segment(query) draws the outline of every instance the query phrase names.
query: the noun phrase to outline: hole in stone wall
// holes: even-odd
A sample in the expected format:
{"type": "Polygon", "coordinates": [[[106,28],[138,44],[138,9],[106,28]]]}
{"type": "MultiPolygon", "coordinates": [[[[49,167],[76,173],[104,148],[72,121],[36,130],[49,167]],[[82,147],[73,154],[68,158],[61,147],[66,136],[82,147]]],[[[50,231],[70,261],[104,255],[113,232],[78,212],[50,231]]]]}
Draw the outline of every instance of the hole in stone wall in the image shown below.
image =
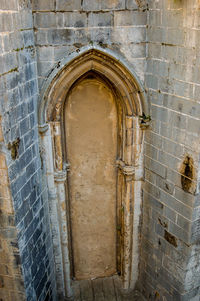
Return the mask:
{"type": "Polygon", "coordinates": [[[9,141],[8,146],[8,148],[11,152],[11,156],[14,161],[17,157],[18,159],[19,154],[18,153],[19,148],[20,140],[18,137],[16,140],[11,143],[9,141]]]}
{"type": "Polygon", "coordinates": [[[167,231],[165,229],[164,237],[169,243],[176,247],[178,246],[177,243],[177,238],[171,234],[167,231]]]}
{"type": "Polygon", "coordinates": [[[194,169],[193,160],[190,156],[186,156],[183,162],[181,172],[181,181],[182,189],[187,192],[192,192],[191,189],[193,185],[194,173],[194,169]]]}

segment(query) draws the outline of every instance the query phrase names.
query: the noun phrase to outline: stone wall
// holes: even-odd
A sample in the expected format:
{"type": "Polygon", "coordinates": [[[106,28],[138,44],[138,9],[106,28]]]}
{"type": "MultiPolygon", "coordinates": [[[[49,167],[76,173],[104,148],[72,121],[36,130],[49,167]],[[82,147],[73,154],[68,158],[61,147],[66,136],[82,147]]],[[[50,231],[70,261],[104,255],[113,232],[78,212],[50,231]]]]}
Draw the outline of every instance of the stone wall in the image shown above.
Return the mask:
{"type": "Polygon", "coordinates": [[[65,1],[45,1],[33,0],[33,12],[35,35],[37,50],[39,86],[41,86],[48,75],[60,60],[66,57],[73,52],[78,53],[81,47],[96,44],[100,45],[103,48],[109,48],[114,50],[129,60],[134,67],[137,74],[143,82],[144,78],[144,69],[146,53],[146,12],[145,7],[139,8],[135,1],[116,0],[114,1],[91,1],[87,0],[65,1]]]}
{"type": "Polygon", "coordinates": [[[148,300],[197,300],[200,291],[199,287],[200,235],[199,227],[200,221],[200,204],[199,189],[200,167],[199,163],[200,105],[199,99],[200,83],[199,52],[200,42],[200,18],[199,14],[200,4],[198,0],[105,0],[101,1],[83,0],[32,0],[32,8],[28,0],[0,0],[0,89],[1,97],[0,110],[3,135],[0,135],[1,182],[0,189],[0,236],[1,240],[0,253],[0,299],[5,300],[24,300],[24,286],[28,300],[56,300],[56,283],[46,184],[42,177],[42,168],[38,144],[37,114],[38,92],[60,61],[67,58],[70,54],[79,53],[82,46],[97,45],[105,50],[110,49],[129,63],[145,87],[151,109],[152,125],[145,135],[145,179],[143,189],[143,213],[141,223],[141,241],[140,272],[138,286],[148,300]]]}
{"type": "MultiPolygon", "coordinates": [[[[37,59],[39,88],[43,92],[42,88],[53,74],[55,75],[70,55],[78,55],[85,46],[98,47],[104,51],[111,50],[118,56],[118,55],[130,63],[141,81],[144,82],[144,71],[146,52],[146,6],[144,3],[139,6],[135,1],[126,1],[122,0],[112,1],[58,1],[33,1],[33,15],[35,36],[37,52],[37,59]]],[[[53,240],[55,251],[55,256],[57,276],[57,286],[58,294],[62,296],[63,288],[63,271],[62,262],[59,250],[60,246],[59,235],[59,228],[53,218],[52,220],[53,236],[53,240]]],[[[55,211],[51,210],[56,217],[56,207],[55,211]]],[[[50,183],[49,192],[53,188],[50,183]]],[[[137,261],[137,255],[135,255],[135,261],[137,261]]],[[[137,222],[140,219],[136,218],[137,222]]],[[[137,233],[137,228],[134,232],[137,233]]],[[[137,249],[136,243],[135,250],[137,249]]]]}
{"type": "Polygon", "coordinates": [[[5,301],[24,300],[24,286],[26,291],[27,300],[41,300],[55,298],[54,266],[49,225],[48,206],[44,201],[45,187],[42,187],[41,178],[41,167],[38,144],[37,115],[37,105],[38,91],[36,57],[32,19],[32,11],[29,1],[8,0],[10,1],[0,1],[0,47],[1,51],[0,58],[0,78],[1,100],[0,108],[2,128],[1,143],[1,184],[0,188],[1,192],[0,205],[1,212],[0,221],[0,236],[1,240],[0,253],[0,299],[5,301]],[[7,169],[9,178],[7,176],[7,169]]]}
{"type": "Polygon", "coordinates": [[[199,157],[200,146],[199,141],[200,126],[199,117],[200,110],[199,95],[200,72],[199,63],[199,43],[200,39],[199,22],[199,1],[189,1],[161,0],[159,1],[149,1],[147,38],[148,42],[147,63],[145,78],[145,84],[151,106],[152,125],[151,130],[146,133],[145,154],[145,181],[143,193],[144,200],[140,274],[140,284],[147,299],[153,301],[155,297],[160,300],[198,300],[193,298],[199,295],[199,240],[200,236],[199,225],[200,218],[199,213],[200,208],[198,183],[199,157]]]}
{"type": "Polygon", "coordinates": [[[0,154],[0,173],[1,177],[0,186],[0,299],[9,301],[16,300],[25,300],[25,296],[24,285],[21,268],[21,264],[18,245],[17,236],[17,231],[15,226],[13,205],[11,196],[10,191],[10,185],[8,177],[8,171],[6,161],[5,147],[3,135],[1,127],[0,130],[0,145],[1,149],[0,154]]]}

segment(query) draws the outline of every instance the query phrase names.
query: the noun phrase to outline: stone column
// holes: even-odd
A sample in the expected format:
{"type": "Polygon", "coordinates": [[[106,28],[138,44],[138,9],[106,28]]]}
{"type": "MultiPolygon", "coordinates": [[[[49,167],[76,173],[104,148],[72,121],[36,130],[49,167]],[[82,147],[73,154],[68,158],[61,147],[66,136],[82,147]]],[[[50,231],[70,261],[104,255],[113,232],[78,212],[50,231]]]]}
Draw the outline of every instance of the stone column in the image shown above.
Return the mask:
{"type": "Polygon", "coordinates": [[[60,231],[60,235],[62,254],[63,271],[64,277],[64,281],[65,295],[67,298],[71,298],[73,294],[71,286],[70,264],[69,251],[68,224],[67,219],[66,196],[66,189],[65,185],[67,177],[67,171],[68,165],[63,163],[62,147],[61,140],[61,133],[60,122],[53,122],[52,125],[53,132],[54,150],[54,160],[55,170],[54,177],[55,183],[57,190],[58,212],[60,231]]]}
{"type": "Polygon", "coordinates": [[[122,215],[121,219],[122,223],[121,228],[121,234],[123,238],[122,255],[122,263],[123,283],[123,287],[124,289],[128,289],[130,288],[131,270],[132,247],[133,221],[133,185],[134,167],[130,165],[126,165],[123,161],[118,161],[118,166],[120,170],[120,171],[124,178],[122,190],[122,199],[121,203],[122,209],[122,215]]]}
{"type": "Polygon", "coordinates": [[[54,177],[57,189],[58,206],[58,210],[60,229],[61,240],[62,256],[64,272],[64,276],[65,296],[68,298],[72,297],[73,293],[71,286],[70,268],[69,247],[68,229],[67,224],[67,216],[66,199],[65,186],[67,175],[67,171],[68,170],[55,173],[54,177]]]}
{"type": "Polygon", "coordinates": [[[58,201],[56,188],[54,178],[54,167],[53,152],[52,141],[51,128],[49,124],[46,124],[39,127],[39,129],[41,140],[41,154],[44,160],[44,171],[46,176],[48,191],[49,207],[52,236],[54,255],[56,274],[56,282],[58,294],[61,296],[63,294],[64,288],[63,262],[62,257],[61,241],[58,212],[58,201]]]}

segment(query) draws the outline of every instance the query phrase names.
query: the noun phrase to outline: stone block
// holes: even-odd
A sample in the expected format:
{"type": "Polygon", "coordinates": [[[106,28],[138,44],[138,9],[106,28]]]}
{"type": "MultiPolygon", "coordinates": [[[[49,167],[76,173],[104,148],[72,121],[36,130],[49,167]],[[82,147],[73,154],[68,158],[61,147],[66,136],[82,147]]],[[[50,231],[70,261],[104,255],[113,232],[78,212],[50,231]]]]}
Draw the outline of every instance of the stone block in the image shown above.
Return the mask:
{"type": "Polygon", "coordinates": [[[162,164],[168,166],[168,168],[169,168],[173,169],[178,170],[179,166],[180,166],[181,160],[169,154],[162,150],[160,151],[159,152],[158,157],[158,161],[162,164]]]}
{"type": "MultiPolygon", "coordinates": [[[[144,190],[153,196],[154,198],[159,199],[160,197],[160,189],[154,185],[150,184],[152,183],[146,182],[144,186],[144,190]]],[[[161,203],[161,206],[163,209],[162,205],[161,203]]]]}
{"type": "Polygon", "coordinates": [[[185,192],[184,190],[178,187],[176,187],[175,190],[175,197],[186,205],[192,208],[194,207],[194,200],[195,202],[194,198],[196,197],[190,193],[185,192]]]}
{"type": "Polygon", "coordinates": [[[125,9],[125,0],[119,0],[109,1],[105,0],[99,1],[87,0],[83,0],[83,4],[82,6],[83,10],[90,11],[110,10],[125,9]]]}
{"type": "Polygon", "coordinates": [[[76,33],[71,29],[50,29],[52,30],[48,30],[47,35],[48,40],[48,44],[53,45],[60,45],[73,43],[74,38],[76,33]]]}
{"type": "Polygon", "coordinates": [[[63,13],[63,27],[72,27],[77,28],[86,27],[87,25],[87,17],[86,13],[82,12],[67,12],[63,13]]]}
{"type": "Polygon", "coordinates": [[[176,237],[180,239],[186,243],[190,243],[190,233],[182,229],[182,228],[175,224],[171,222],[170,221],[169,228],[169,232],[173,234],[176,237]]]}
{"type": "Polygon", "coordinates": [[[157,159],[158,150],[152,145],[147,143],[145,143],[145,147],[144,150],[145,155],[155,160],[157,159]]]}
{"type": "MultiPolygon", "coordinates": [[[[15,31],[16,32],[21,29],[21,13],[20,15],[19,11],[14,12],[12,14],[13,24],[15,31]]],[[[29,21],[32,22],[32,21],[33,20],[29,21]]]]}
{"type": "Polygon", "coordinates": [[[175,127],[182,129],[185,129],[186,127],[186,123],[187,125],[186,120],[187,120],[185,115],[183,115],[177,112],[170,111],[169,118],[169,123],[175,127]]]}
{"type": "MultiPolygon", "coordinates": [[[[110,45],[112,40],[111,36],[112,34],[112,28],[110,27],[104,28],[98,27],[100,28],[94,28],[90,27],[88,31],[88,38],[87,36],[88,41],[99,43],[101,45],[110,45]]],[[[78,43],[78,40],[77,41],[78,43]]]]}
{"type": "Polygon", "coordinates": [[[27,31],[23,31],[23,35],[24,45],[26,47],[33,46],[34,48],[34,37],[33,30],[25,30],[27,31]]]}
{"type": "Polygon", "coordinates": [[[28,227],[28,226],[31,222],[33,218],[33,215],[32,210],[29,210],[25,216],[24,219],[24,226],[25,228],[28,227]]]}
{"type": "Polygon", "coordinates": [[[2,12],[0,15],[0,32],[11,32],[13,30],[13,26],[12,13],[2,12]]]}
{"type": "Polygon", "coordinates": [[[5,0],[2,0],[0,4],[0,9],[3,10],[10,10],[14,11],[15,9],[17,12],[18,8],[18,1],[14,0],[10,0],[9,2],[5,0]]]}
{"type": "Polygon", "coordinates": [[[0,74],[4,74],[5,73],[7,69],[4,63],[4,56],[0,56],[0,74]]]}
{"type": "Polygon", "coordinates": [[[20,130],[21,136],[22,136],[28,132],[30,128],[29,119],[29,117],[27,117],[21,121],[20,124],[20,130]]]}
{"type": "Polygon", "coordinates": [[[32,154],[31,149],[27,149],[23,154],[21,157],[20,155],[19,162],[21,169],[22,170],[31,162],[32,158],[32,154]]]}
{"type": "Polygon", "coordinates": [[[24,144],[26,150],[30,145],[31,145],[33,144],[35,139],[35,135],[36,135],[34,130],[32,130],[28,132],[24,137],[24,144]]]}
{"type": "Polygon", "coordinates": [[[157,90],[158,88],[158,77],[154,75],[150,74],[145,74],[145,86],[149,88],[147,89],[152,89],[157,90]]]}
{"type": "Polygon", "coordinates": [[[39,30],[35,33],[35,35],[36,46],[39,46],[48,45],[48,38],[47,40],[48,31],[43,29],[39,30]]]}
{"type": "MultiPolygon", "coordinates": [[[[10,53],[6,53],[3,57],[4,61],[4,72],[9,72],[9,75],[6,77],[10,77],[10,78],[16,75],[15,73],[17,72],[18,65],[16,53],[14,53],[8,52],[10,53]]],[[[10,82],[10,88],[12,84],[10,82]]]]}
{"type": "Polygon", "coordinates": [[[183,154],[184,153],[184,149],[183,146],[168,139],[164,139],[163,142],[163,147],[164,151],[171,154],[176,157],[180,158],[183,154]]]}
{"type": "Polygon", "coordinates": [[[134,0],[127,0],[126,3],[126,8],[129,9],[134,9],[134,10],[138,9],[138,5],[136,1],[134,0]]]}
{"type": "Polygon", "coordinates": [[[37,47],[37,56],[39,61],[53,61],[54,57],[54,48],[50,46],[48,47],[44,46],[46,47],[37,47]]]}
{"type": "Polygon", "coordinates": [[[45,61],[41,62],[38,62],[38,75],[44,77],[48,75],[53,69],[55,64],[53,61],[45,61]]]}
{"type": "MultiPolygon", "coordinates": [[[[28,98],[33,96],[37,94],[38,90],[37,83],[36,79],[33,79],[33,80],[26,82],[24,86],[24,97],[27,97],[28,98]]],[[[25,107],[27,111],[27,106],[24,107],[23,108],[22,106],[21,111],[24,111],[25,107]]],[[[22,113],[23,115],[23,112],[22,113]]]]}
{"type": "Polygon", "coordinates": [[[169,257],[165,256],[163,260],[163,267],[169,271],[169,273],[171,273],[175,278],[181,282],[184,282],[185,272],[182,268],[183,267],[179,267],[174,261],[169,259],[169,257]]]}
{"type": "Polygon", "coordinates": [[[75,0],[73,1],[69,0],[56,0],[56,10],[59,11],[68,11],[81,10],[81,0],[75,0]]]}
{"type": "Polygon", "coordinates": [[[150,10],[149,13],[149,25],[152,26],[161,26],[161,11],[159,10],[150,10]]]}
{"type": "Polygon", "coordinates": [[[114,26],[132,26],[137,25],[135,26],[144,25],[145,27],[147,20],[146,12],[138,11],[135,12],[131,11],[115,11],[114,14],[114,26]]]}
{"type": "Polygon", "coordinates": [[[10,43],[10,49],[14,49],[19,55],[19,51],[20,53],[23,47],[24,49],[24,43],[23,36],[22,32],[15,31],[15,32],[10,33],[9,37],[10,43]]]}
{"type": "Polygon", "coordinates": [[[191,115],[195,117],[198,117],[200,113],[200,106],[198,103],[194,102],[188,102],[188,99],[181,97],[174,96],[170,95],[166,95],[165,94],[163,103],[165,107],[167,107],[184,114],[191,115]]]}
{"type": "Polygon", "coordinates": [[[33,28],[33,24],[32,19],[33,21],[32,15],[30,11],[22,10],[20,13],[20,30],[24,30],[29,29],[29,30],[33,28]]]}
{"type": "Polygon", "coordinates": [[[166,10],[162,15],[162,26],[168,27],[170,23],[170,27],[172,27],[176,28],[176,29],[181,27],[183,23],[183,11],[181,10],[166,10]]]}
{"type": "Polygon", "coordinates": [[[176,223],[177,216],[175,212],[173,212],[175,211],[171,209],[165,205],[164,207],[163,214],[163,215],[173,222],[176,223]]]}
{"type": "Polygon", "coordinates": [[[148,131],[145,136],[145,141],[150,144],[151,144],[155,147],[159,149],[163,148],[162,147],[162,137],[159,135],[151,131],[148,131]]]}
{"type": "Polygon", "coordinates": [[[112,41],[116,43],[119,43],[125,45],[123,44],[137,43],[141,43],[146,41],[146,28],[142,27],[123,27],[121,28],[117,27],[113,29],[112,41]]]}
{"type": "Polygon", "coordinates": [[[27,179],[31,177],[33,175],[34,175],[37,169],[37,161],[35,160],[31,162],[26,168],[26,173],[27,179]]]}
{"type": "Polygon", "coordinates": [[[152,113],[152,119],[157,120],[159,120],[165,123],[167,123],[169,119],[169,111],[168,109],[153,105],[152,105],[151,109],[152,113]]]}
{"type": "Polygon", "coordinates": [[[195,63],[195,57],[196,59],[195,53],[195,49],[193,49],[185,47],[177,47],[177,51],[176,62],[180,64],[187,65],[187,64],[192,65],[196,64],[195,63]]]}
{"type": "Polygon", "coordinates": [[[46,13],[44,12],[42,13],[35,13],[34,16],[34,26],[37,28],[52,28],[50,27],[56,28],[57,24],[57,17],[56,13],[50,12],[46,13]]]}
{"type": "Polygon", "coordinates": [[[12,46],[11,39],[11,37],[10,39],[11,34],[4,34],[6,35],[2,35],[1,40],[2,38],[2,48],[4,49],[1,49],[5,52],[11,51],[10,50],[12,46]]]}
{"type": "Polygon", "coordinates": [[[156,184],[156,179],[157,175],[153,172],[147,169],[145,169],[145,175],[144,173],[145,179],[146,180],[154,185],[156,184]]]}
{"type": "Polygon", "coordinates": [[[164,28],[159,27],[149,26],[147,30],[148,40],[150,42],[159,43],[157,44],[165,43],[167,34],[167,30],[164,28]]]}
{"type": "Polygon", "coordinates": [[[163,191],[161,191],[160,194],[160,200],[163,204],[167,206],[171,209],[178,213],[184,217],[191,220],[192,216],[192,210],[191,208],[187,206],[183,203],[175,199],[176,198],[167,193],[163,191]]]}
{"type": "Polygon", "coordinates": [[[161,45],[150,42],[148,44],[148,50],[147,48],[148,54],[147,61],[148,59],[149,58],[156,58],[161,57],[162,50],[162,46],[161,45]]]}
{"type": "Polygon", "coordinates": [[[34,63],[28,64],[26,64],[24,70],[25,76],[25,80],[28,81],[32,80],[37,77],[37,69],[35,61],[34,63]]]}
{"type": "Polygon", "coordinates": [[[21,191],[21,196],[24,202],[26,200],[31,191],[31,184],[29,180],[22,188],[21,191]]]}
{"type": "Polygon", "coordinates": [[[193,118],[188,118],[187,131],[188,131],[196,135],[196,136],[199,135],[200,131],[200,125],[199,120],[197,120],[193,118]]]}
{"type": "MultiPolygon", "coordinates": [[[[54,52],[54,59],[55,61],[59,61],[65,57],[67,57],[69,53],[73,52],[76,48],[75,46],[71,45],[67,46],[69,45],[58,45],[53,48],[54,52]]],[[[78,45],[79,47],[79,44],[78,45]]]]}
{"type": "Polygon", "coordinates": [[[113,26],[113,14],[110,12],[106,12],[102,13],[96,12],[98,13],[89,13],[88,18],[88,27],[108,27],[113,26]]]}
{"type": "Polygon", "coordinates": [[[54,0],[33,0],[32,3],[32,9],[36,11],[49,11],[54,10],[54,0]]]}
{"type": "Polygon", "coordinates": [[[149,0],[148,5],[149,3],[149,8],[152,9],[162,9],[164,5],[164,1],[156,1],[156,2],[153,0],[149,0]]]}
{"type": "Polygon", "coordinates": [[[192,224],[192,237],[191,239],[192,243],[199,243],[200,241],[200,219],[195,220],[192,224]]]}
{"type": "Polygon", "coordinates": [[[189,220],[185,218],[180,215],[178,215],[177,218],[177,225],[183,229],[187,232],[190,232],[192,227],[192,222],[189,220]]]}
{"type": "Polygon", "coordinates": [[[166,173],[167,169],[166,166],[163,165],[157,161],[151,159],[147,157],[145,157],[145,166],[156,174],[159,175],[164,178],[166,177],[166,173]]]}
{"type": "Polygon", "coordinates": [[[180,96],[187,98],[192,98],[193,100],[193,85],[189,83],[176,80],[175,79],[173,83],[174,93],[175,95],[180,96]]]}
{"type": "Polygon", "coordinates": [[[32,128],[36,126],[36,121],[35,114],[34,113],[29,116],[30,123],[30,127],[32,128]]]}
{"type": "Polygon", "coordinates": [[[171,194],[173,194],[174,190],[174,184],[173,184],[159,176],[157,176],[156,179],[156,183],[157,187],[161,188],[162,189],[168,193],[171,194]]]}
{"type": "Polygon", "coordinates": [[[29,63],[35,62],[36,55],[34,54],[36,53],[35,48],[31,47],[27,48],[26,48],[18,52],[18,56],[20,64],[21,65],[23,65],[29,63]]]}
{"type": "Polygon", "coordinates": [[[174,28],[168,28],[167,31],[167,43],[170,44],[178,46],[183,46],[185,41],[185,32],[181,29],[176,29],[178,28],[172,29],[174,28]]]}

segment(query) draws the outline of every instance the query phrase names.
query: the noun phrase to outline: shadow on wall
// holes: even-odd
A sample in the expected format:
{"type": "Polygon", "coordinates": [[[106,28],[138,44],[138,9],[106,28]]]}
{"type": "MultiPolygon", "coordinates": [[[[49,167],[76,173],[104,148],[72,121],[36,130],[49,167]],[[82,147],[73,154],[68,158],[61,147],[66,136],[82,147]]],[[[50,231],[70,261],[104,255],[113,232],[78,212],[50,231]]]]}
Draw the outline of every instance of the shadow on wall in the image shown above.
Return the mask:
{"type": "MultiPolygon", "coordinates": [[[[0,174],[1,178],[0,185],[0,261],[1,265],[0,274],[0,297],[4,296],[0,300],[25,300],[24,284],[22,277],[21,264],[18,246],[17,237],[17,231],[15,225],[15,219],[11,196],[10,193],[10,187],[8,177],[8,172],[6,160],[6,154],[4,151],[5,146],[2,132],[1,123],[1,116],[0,119],[0,174]]],[[[15,144],[10,145],[11,154],[12,158],[17,156],[17,148],[15,144]]]]}

